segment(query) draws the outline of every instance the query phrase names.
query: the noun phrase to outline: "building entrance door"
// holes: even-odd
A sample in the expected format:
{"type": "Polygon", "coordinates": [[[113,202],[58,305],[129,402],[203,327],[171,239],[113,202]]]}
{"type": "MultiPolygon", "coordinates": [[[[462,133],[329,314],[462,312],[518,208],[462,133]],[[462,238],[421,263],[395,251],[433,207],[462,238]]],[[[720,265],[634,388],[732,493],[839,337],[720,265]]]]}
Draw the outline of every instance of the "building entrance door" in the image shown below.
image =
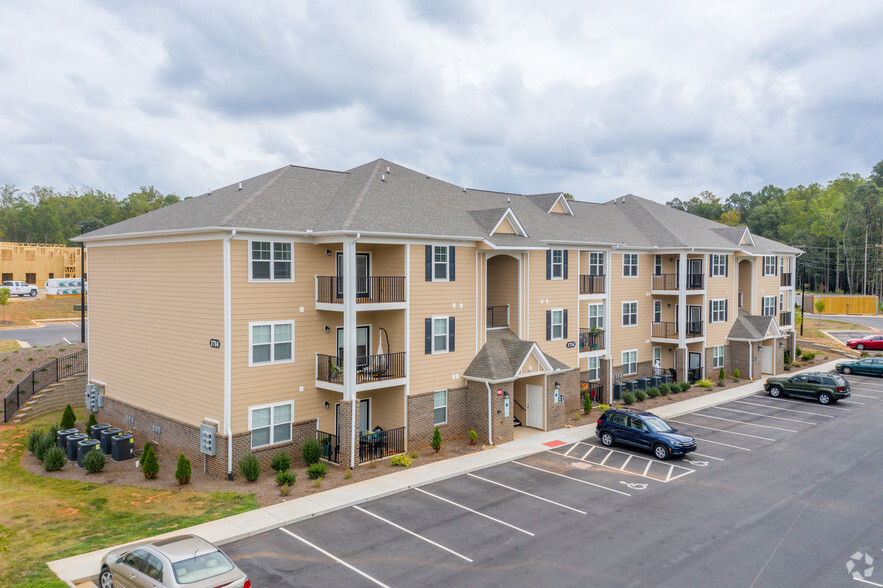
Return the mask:
{"type": "Polygon", "coordinates": [[[535,385],[526,385],[526,426],[541,429],[543,418],[543,387],[535,385]]]}

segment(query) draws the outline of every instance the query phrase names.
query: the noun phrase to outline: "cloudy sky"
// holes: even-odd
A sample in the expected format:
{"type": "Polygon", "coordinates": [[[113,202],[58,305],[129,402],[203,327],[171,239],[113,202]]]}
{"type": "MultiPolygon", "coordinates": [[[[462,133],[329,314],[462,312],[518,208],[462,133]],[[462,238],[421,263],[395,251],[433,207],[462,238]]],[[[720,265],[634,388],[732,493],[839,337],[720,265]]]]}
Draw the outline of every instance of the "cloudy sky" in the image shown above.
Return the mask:
{"type": "Polygon", "coordinates": [[[0,181],[22,188],[88,186],[123,196],[145,184],[181,196],[194,195],[289,164],[343,170],[383,157],[441,179],[471,187],[520,193],[566,191],[583,200],[600,201],[630,192],[659,201],[691,197],[706,189],[720,196],[773,184],[782,187],[832,180],[845,171],[866,176],[883,155],[883,3],[868,1],[586,1],[407,0],[283,2],[159,1],[154,2],[5,0],[0,9],[0,181]]]}

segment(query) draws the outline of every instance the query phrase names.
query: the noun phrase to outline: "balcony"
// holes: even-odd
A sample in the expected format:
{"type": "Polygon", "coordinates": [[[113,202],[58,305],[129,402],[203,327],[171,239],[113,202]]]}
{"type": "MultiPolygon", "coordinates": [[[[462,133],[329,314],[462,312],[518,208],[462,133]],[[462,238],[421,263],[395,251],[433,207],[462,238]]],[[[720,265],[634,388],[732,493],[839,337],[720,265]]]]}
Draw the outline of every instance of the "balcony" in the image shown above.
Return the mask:
{"type": "Polygon", "coordinates": [[[509,327],[509,305],[498,305],[494,306],[487,306],[487,314],[486,319],[487,329],[505,328],[509,327]]]}
{"type": "Polygon", "coordinates": [[[790,287],[792,284],[792,273],[787,272],[780,274],[780,287],[790,287]]]}
{"type": "Polygon", "coordinates": [[[586,394],[588,394],[591,401],[596,403],[603,401],[603,386],[600,382],[580,381],[580,397],[581,401],[584,400],[586,394]]]}
{"type": "Polygon", "coordinates": [[[604,331],[599,329],[593,331],[590,329],[580,329],[579,336],[579,352],[585,352],[604,348],[604,331]]]}
{"type": "MultiPolygon", "coordinates": [[[[406,376],[405,371],[405,360],[406,352],[390,353],[356,357],[356,390],[366,390],[404,384],[406,376]]],[[[316,385],[321,388],[343,392],[344,381],[343,356],[317,354],[316,373],[316,385]]]]}
{"type": "MultiPolygon", "coordinates": [[[[363,276],[356,278],[356,302],[360,310],[368,311],[373,310],[404,309],[406,304],[405,281],[404,276],[363,276]]],[[[328,310],[343,311],[343,278],[335,276],[316,276],[316,306],[318,310],[328,310]]]]}
{"type": "MultiPolygon", "coordinates": [[[[678,328],[676,322],[653,322],[651,325],[651,338],[662,339],[678,339],[678,328]]],[[[690,321],[686,323],[686,338],[703,337],[703,321],[690,321]]]]}
{"type": "Polygon", "coordinates": [[[359,464],[384,458],[390,455],[398,454],[404,452],[405,444],[405,427],[384,430],[377,426],[373,431],[367,432],[359,436],[359,464]]]}
{"type": "Polygon", "coordinates": [[[579,290],[579,294],[601,294],[605,293],[605,275],[580,275],[579,290]]]}
{"type": "MultiPolygon", "coordinates": [[[[655,274],[651,276],[651,289],[663,291],[677,291],[679,288],[679,283],[678,274],[655,274]]],[[[687,274],[687,290],[700,290],[704,289],[704,274],[700,273],[687,274]]]]}
{"type": "Polygon", "coordinates": [[[779,326],[792,326],[792,312],[779,312],[779,326]]]}

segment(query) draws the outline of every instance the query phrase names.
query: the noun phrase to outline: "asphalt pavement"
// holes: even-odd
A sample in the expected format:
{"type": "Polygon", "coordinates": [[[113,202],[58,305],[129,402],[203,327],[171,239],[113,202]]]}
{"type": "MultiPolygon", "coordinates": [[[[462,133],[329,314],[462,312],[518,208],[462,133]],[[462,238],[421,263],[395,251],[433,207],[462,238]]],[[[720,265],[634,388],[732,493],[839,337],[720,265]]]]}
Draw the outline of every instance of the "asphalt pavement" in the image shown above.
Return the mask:
{"type": "MultiPolygon", "coordinates": [[[[80,320],[50,320],[48,321],[38,321],[38,326],[23,328],[8,328],[0,329],[0,339],[19,340],[27,343],[33,347],[40,347],[59,344],[73,344],[81,342],[80,320]]],[[[87,321],[86,334],[88,338],[88,319],[87,321]]]]}

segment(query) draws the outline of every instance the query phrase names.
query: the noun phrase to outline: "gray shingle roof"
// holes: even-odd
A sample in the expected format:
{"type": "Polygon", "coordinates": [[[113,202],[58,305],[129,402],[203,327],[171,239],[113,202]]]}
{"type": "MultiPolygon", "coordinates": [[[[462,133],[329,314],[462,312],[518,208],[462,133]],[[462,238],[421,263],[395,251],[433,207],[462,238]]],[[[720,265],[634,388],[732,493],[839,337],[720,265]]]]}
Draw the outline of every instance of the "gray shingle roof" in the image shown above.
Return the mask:
{"type": "Polygon", "coordinates": [[[740,311],[728,335],[728,339],[733,339],[755,341],[759,341],[767,338],[766,334],[770,328],[770,324],[774,322],[774,317],[770,316],[759,316],[740,311]]]}
{"type": "Polygon", "coordinates": [[[555,371],[572,369],[572,368],[544,353],[534,342],[521,340],[509,329],[489,331],[487,341],[464,372],[463,377],[494,381],[513,379],[529,353],[536,347],[537,352],[547,360],[555,371]]]}

